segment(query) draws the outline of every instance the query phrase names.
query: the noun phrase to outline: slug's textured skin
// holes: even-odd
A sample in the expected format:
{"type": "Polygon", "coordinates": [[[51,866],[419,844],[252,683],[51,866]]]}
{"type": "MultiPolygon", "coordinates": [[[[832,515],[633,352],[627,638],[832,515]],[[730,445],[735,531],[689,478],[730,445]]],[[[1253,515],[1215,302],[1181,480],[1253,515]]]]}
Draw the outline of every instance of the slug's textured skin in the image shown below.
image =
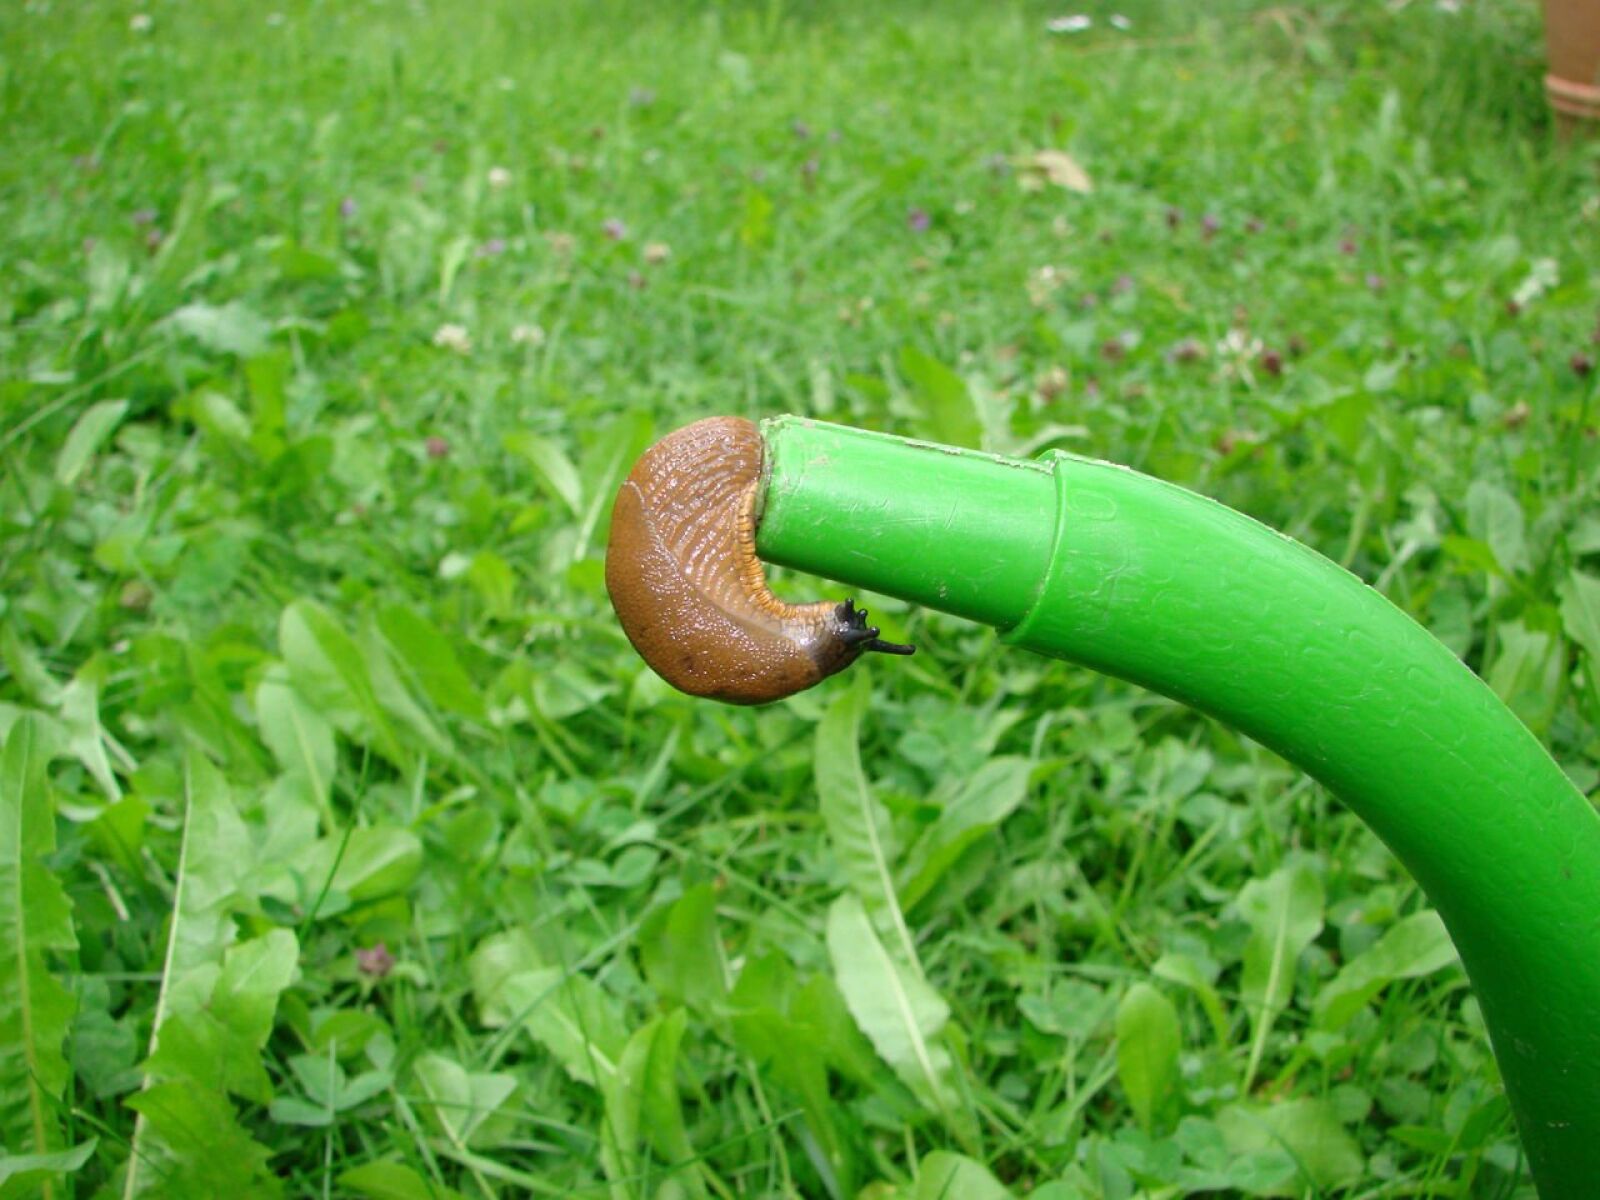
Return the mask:
{"type": "Polygon", "coordinates": [[[736,704],[762,704],[793,694],[846,667],[868,649],[907,654],[911,649],[882,642],[853,602],[789,605],[772,596],[754,550],[754,505],[760,481],[764,446],[756,425],[739,418],[709,418],[675,432],[644,453],[620,488],[614,507],[606,559],[606,582],[611,601],[627,637],[648,664],[671,685],[689,694],[736,704]]]}

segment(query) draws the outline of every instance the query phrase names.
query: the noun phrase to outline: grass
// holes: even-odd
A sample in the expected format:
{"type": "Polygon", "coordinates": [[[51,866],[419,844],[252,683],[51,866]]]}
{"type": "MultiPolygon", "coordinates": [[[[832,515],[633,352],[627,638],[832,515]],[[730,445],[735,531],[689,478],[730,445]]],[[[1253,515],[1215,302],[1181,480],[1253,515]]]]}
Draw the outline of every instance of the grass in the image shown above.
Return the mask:
{"type": "Polygon", "coordinates": [[[1211,1195],[1531,1197],[1477,1008],[1416,886],[1355,818],[1272,756],[1161,698],[1011,650],[962,621],[874,603],[923,649],[758,712],[690,702],[649,676],[615,627],[602,588],[604,513],[620,471],[651,438],[700,415],[798,412],[916,435],[932,429],[911,369],[927,355],[959,374],[990,449],[1079,448],[1200,489],[1291,533],[1371,580],[1485,675],[1588,793],[1600,786],[1596,520],[1595,347],[1600,198],[1593,148],[1556,146],[1541,102],[1536,12],[1523,4],[1122,5],[1132,28],[1048,35],[1043,5],[659,4],[58,5],[36,0],[0,10],[0,464],[0,800],[7,966],[19,982],[0,1014],[0,1130],[14,1187],[50,1195],[1144,1197],[1211,1195]],[[1318,1013],[1379,938],[1390,947],[1385,988],[1335,1022],[1318,1013]],[[1064,149],[1093,177],[1093,193],[1025,186],[1028,154],[1064,149]],[[863,997],[902,993],[899,1019],[861,1019],[863,997]],[[884,862],[859,858],[867,830],[882,834],[884,862]]]}

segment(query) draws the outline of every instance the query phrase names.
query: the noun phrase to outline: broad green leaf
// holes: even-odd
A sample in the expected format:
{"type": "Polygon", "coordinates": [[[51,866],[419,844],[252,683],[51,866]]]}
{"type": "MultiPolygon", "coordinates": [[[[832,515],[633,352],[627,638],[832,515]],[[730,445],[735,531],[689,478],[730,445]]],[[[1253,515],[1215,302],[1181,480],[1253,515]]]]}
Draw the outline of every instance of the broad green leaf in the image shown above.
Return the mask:
{"type": "Polygon", "coordinates": [[[467,261],[472,248],[472,239],[463,234],[447,241],[441,254],[440,271],[440,281],[437,302],[441,308],[446,307],[460,271],[467,261]]]}
{"type": "Polygon", "coordinates": [[[690,889],[670,905],[657,909],[644,921],[638,940],[641,962],[648,980],[664,1000],[674,1004],[688,1005],[703,1015],[714,1015],[728,994],[726,967],[716,924],[717,890],[708,883],[690,889]]]}
{"type": "Polygon", "coordinates": [[[62,1049],[74,1012],[74,997],[49,972],[48,955],[71,952],[77,947],[70,902],[57,877],[43,861],[55,851],[55,818],[46,776],[46,737],[38,717],[26,713],[12,725],[0,754],[0,981],[0,1087],[0,1144],[20,1156],[49,1156],[62,1151],[60,1114],[71,1075],[62,1049]]]}
{"type": "Polygon", "coordinates": [[[415,879],[424,859],[421,840],[409,830],[389,825],[379,825],[352,829],[347,834],[321,839],[306,852],[298,868],[316,893],[324,888],[345,894],[356,903],[368,902],[405,891],[415,879]]]}
{"type": "Polygon", "coordinates": [[[120,864],[125,870],[136,871],[151,810],[150,803],[139,794],[128,794],[121,800],[107,806],[86,826],[107,858],[120,864]]]}
{"type": "Polygon", "coordinates": [[[294,688],[285,669],[275,667],[264,675],[255,692],[255,707],[262,739],[284,772],[300,781],[323,814],[325,824],[331,825],[330,804],[336,761],[336,750],[333,728],[321,714],[304,700],[294,688]]]}
{"type": "Polygon", "coordinates": [[[1130,1105],[1143,1128],[1151,1130],[1160,1116],[1168,1110],[1176,1097],[1179,1080],[1179,1056],[1182,1046],[1180,1025],[1176,1009],[1163,993],[1149,984],[1139,982],[1130,987],[1120,1003],[1116,1015],[1116,1055],[1118,1076],[1130,1105]]]}
{"type": "Polygon", "coordinates": [[[1568,636],[1581,647],[1588,659],[1590,672],[1600,671],[1600,579],[1581,571],[1572,570],[1561,589],[1561,614],[1564,628],[1568,636]]]}
{"type": "Polygon", "coordinates": [[[313,1035],[308,1044],[311,1054],[321,1054],[331,1052],[340,1060],[359,1060],[363,1052],[375,1037],[391,1037],[389,1025],[378,1013],[365,1008],[338,1008],[330,1010],[321,1010],[313,1013],[313,1035]]]}
{"type": "Polygon", "coordinates": [[[98,656],[89,660],[60,692],[57,711],[68,736],[67,750],[83,764],[112,804],[121,799],[122,791],[115,776],[108,753],[110,747],[125,765],[131,765],[131,759],[104,727],[99,716],[99,692],[104,663],[98,656]]]}
{"type": "Polygon", "coordinates": [[[880,1060],[869,1040],[863,1034],[838,986],[828,974],[819,971],[808,979],[797,991],[790,1009],[791,1017],[815,1033],[814,1050],[824,1056],[833,1069],[864,1086],[870,1086],[876,1074],[881,1071],[880,1060]]]}
{"type": "Polygon", "coordinates": [[[249,941],[229,948],[225,953],[221,975],[207,1002],[211,1014],[258,1047],[265,1045],[271,1030],[278,997],[293,979],[298,959],[298,946],[293,931],[277,928],[249,941]]]}
{"type": "Polygon", "coordinates": [[[121,422],[128,409],[127,400],[107,400],[96,403],[82,413],[69,432],[57,456],[55,467],[55,479],[62,484],[70,487],[77,480],[104,442],[121,422]]]}
{"type": "Polygon", "coordinates": [[[291,978],[298,952],[292,933],[280,929],[229,950],[236,935],[233,913],[255,901],[240,888],[252,873],[250,840],[220,774],[198,751],[191,751],[185,765],[185,809],[164,967],[155,1012],[144,1090],[126,1102],[139,1114],[124,1179],[123,1198],[154,1194],[164,1197],[277,1196],[278,1184],[265,1169],[267,1154],[241,1127],[226,1093],[229,1088],[259,1100],[268,1090],[258,1057],[269,1033],[278,997],[291,978]]]}
{"type": "Polygon", "coordinates": [[[333,1125],[336,1115],[327,1105],[311,1102],[294,1097],[277,1097],[269,1105],[269,1115],[277,1124],[317,1128],[333,1125]]]}
{"type": "Polygon", "coordinates": [[[1519,620],[1499,623],[1496,627],[1497,654],[1485,673],[1485,681],[1534,733],[1543,734],[1553,717],[1565,661],[1558,640],[1553,634],[1533,629],[1519,620]]]}
{"type": "Polygon", "coordinates": [[[644,1165],[650,1147],[667,1169],[664,1173],[692,1197],[705,1197],[707,1193],[684,1124],[676,1080],[678,1054],[688,1015],[682,1008],[648,1023],[630,1038],[620,1058],[617,1072],[605,1087],[607,1120],[601,1145],[601,1159],[617,1200],[632,1200],[634,1182],[648,1173],[644,1165]]]}
{"type": "Polygon", "coordinates": [[[616,690],[617,685],[601,680],[573,661],[558,661],[538,673],[533,680],[532,695],[537,711],[551,721],[564,721],[601,703],[616,690]]]}
{"type": "Polygon", "coordinates": [[[208,435],[239,446],[248,445],[253,431],[251,420],[233,399],[216,391],[207,389],[191,397],[188,406],[190,415],[198,428],[208,435]]]}
{"type": "Polygon", "coordinates": [[[1486,480],[1478,479],[1469,486],[1467,494],[1467,528],[1473,537],[1487,544],[1499,565],[1508,573],[1525,572],[1531,568],[1526,545],[1524,516],[1516,499],[1501,487],[1486,480]]]}
{"type": "Polygon", "coordinates": [[[461,1193],[425,1178],[398,1162],[376,1161],[342,1172],[339,1177],[340,1186],[368,1200],[465,1200],[461,1193]]]}
{"type": "Polygon", "coordinates": [[[580,460],[580,473],[588,499],[579,520],[572,557],[575,563],[585,557],[598,529],[608,520],[617,490],[623,478],[654,437],[654,425],[647,412],[636,410],[615,420],[595,439],[587,444],[580,460]]]}
{"type": "MultiPolygon", "coordinates": [[[[729,996],[736,1036],[739,1022],[745,1014],[765,1010],[782,1015],[789,1013],[797,991],[794,969],[787,958],[778,951],[769,950],[745,960],[729,996]]],[[[758,1059],[764,1056],[764,1050],[753,1044],[745,1051],[758,1059]]]]}
{"type": "Polygon", "coordinates": [[[356,1108],[390,1089],[393,1084],[393,1076],[387,1070],[372,1070],[349,1077],[339,1065],[335,1057],[326,1054],[298,1056],[290,1062],[297,1076],[304,1078],[303,1071],[308,1064],[315,1063],[325,1071],[319,1078],[319,1085],[325,1089],[314,1094],[314,1099],[336,1113],[356,1108]]]}
{"type": "Polygon", "coordinates": [[[855,1167],[847,1146],[837,1129],[826,1067],[831,1058],[828,1034],[822,1025],[808,1020],[788,962],[775,952],[747,961],[729,999],[734,1044],[760,1068],[764,1077],[786,1097],[799,1104],[810,1138],[803,1143],[830,1197],[837,1200],[854,1195],[855,1167]]]}
{"type": "Polygon", "coordinates": [[[880,1055],[926,1108],[941,1115],[946,1122],[955,1126],[962,1118],[952,1056],[939,1039],[950,1017],[946,1003],[928,983],[885,949],[860,900],[847,892],[830,906],[827,925],[827,945],[836,981],[852,1016],[880,1055]]]}
{"type": "Polygon", "coordinates": [[[493,1145],[499,1133],[488,1123],[515,1092],[517,1085],[516,1077],[508,1073],[473,1073],[443,1055],[431,1053],[420,1057],[413,1067],[414,1076],[435,1121],[451,1144],[462,1150],[472,1146],[493,1145]]]}
{"type": "Polygon", "coordinates": [[[126,1101],[138,1115],[133,1156],[128,1161],[123,1197],[149,1196],[164,1200],[273,1200],[282,1195],[281,1185],[268,1168],[269,1150],[250,1138],[222,1093],[186,1080],[155,1084],[126,1101]]]}
{"type": "Polygon", "coordinates": [[[474,998],[481,1024],[490,1028],[500,1028],[512,1021],[519,1014],[510,1006],[517,996],[507,997],[507,989],[518,976],[544,969],[547,965],[531,933],[524,929],[514,929],[486,937],[474,950],[467,964],[474,998]]]}
{"type": "Polygon", "coordinates": [[[338,729],[361,742],[367,743],[392,762],[402,766],[410,760],[383,712],[359,647],[332,615],[315,603],[301,599],[286,606],[279,621],[279,646],[297,692],[338,729]]]}
{"type": "Polygon", "coordinates": [[[11,674],[13,686],[21,689],[24,698],[44,706],[54,707],[60,700],[62,688],[49,671],[35,646],[18,634],[16,625],[10,621],[0,621],[0,660],[11,674]]]}
{"type": "Polygon", "coordinates": [[[264,462],[270,462],[282,454],[288,400],[287,385],[293,368],[291,356],[285,351],[279,350],[253,358],[244,365],[244,373],[252,404],[252,446],[264,462]]]}
{"type": "Polygon", "coordinates": [[[1454,534],[1450,534],[1441,538],[1440,546],[1464,574],[1481,573],[1491,575],[1505,575],[1488,544],[1477,539],[1454,534]]]}
{"type": "Polygon", "coordinates": [[[97,239],[87,257],[87,303],[90,313],[104,313],[114,308],[123,294],[132,275],[130,260],[107,240],[97,239]]]}
{"type": "Polygon", "coordinates": [[[273,1092],[258,1055],[269,1036],[279,995],[293,979],[299,952],[294,935],[286,929],[274,929],[262,937],[228,947],[220,968],[198,967],[173,983],[168,993],[168,1012],[156,1046],[143,1067],[151,1080],[191,1079],[262,1105],[270,1101],[273,1092]]]}
{"type": "Polygon", "coordinates": [[[572,1078],[602,1090],[616,1074],[618,1061],[627,1039],[618,1002],[590,978],[556,967],[515,975],[501,986],[499,1001],[528,1033],[557,1059],[572,1078]]]}
{"type": "Polygon", "coordinates": [[[140,1074],[134,1067],[139,1058],[139,1048],[134,1026],[140,1010],[134,1009],[114,1019],[110,1011],[113,1001],[111,989],[104,979],[80,975],[76,988],[78,1006],[69,1041],[72,1071],[91,1096],[102,1100],[139,1086],[140,1074]]]}
{"type": "Polygon", "coordinates": [[[1109,998],[1100,987],[1077,979],[1063,978],[1052,982],[1047,993],[1022,995],[1018,999],[1018,1011],[1041,1032],[1082,1041],[1094,1035],[1111,1014],[1109,998]]]}
{"type": "Polygon", "coordinates": [[[1256,1194],[1272,1191],[1284,1179],[1293,1175],[1295,1170],[1293,1156],[1280,1146],[1241,1154],[1230,1149],[1222,1132],[1212,1120],[1188,1115],[1180,1122],[1172,1140],[1182,1151],[1186,1162],[1174,1175],[1174,1182],[1193,1191],[1256,1194]]]}
{"type": "Polygon", "coordinates": [[[1044,1183],[1028,1194],[1030,1200],[1098,1200],[1103,1193],[1098,1187],[1090,1183],[1079,1167],[1071,1167],[1066,1178],[1044,1183]]]}
{"type": "Polygon", "coordinates": [[[459,663],[447,635],[413,609],[391,603],[379,610],[377,617],[378,628],[394,650],[399,668],[437,708],[475,720],[483,719],[485,711],[481,693],[459,663]]]}
{"type": "Polygon", "coordinates": [[[933,1151],[921,1160],[915,1182],[905,1200],[1013,1200],[1013,1193],[1001,1184],[985,1166],[960,1154],[947,1151],[933,1151]]]}
{"type": "Polygon", "coordinates": [[[914,398],[923,414],[923,425],[929,439],[962,447],[979,448],[982,436],[982,427],[979,414],[964,380],[946,365],[915,346],[905,345],[899,354],[899,369],[911,388],[914,398]]]}
{"type": "Polygon", "coordinates": [[[530,466],[545,488],[561,500],[575,517],[580,515],[582,507],[582,485],[576,468],[560,447],[550,440],[526,431],[517,431],[505,435],[501,442],[507,450],[521,458],[530,466]]]}
{"type": "Polygon", "coordinates": [[[765,192],[755,188],[746,189],[744,200],[744,209],[738,232],[740,241],[747,248],[756,249],[765,248],[772,240],[774,204],[765,192]]]}
{"type": "Polygon", "coordinates": [[[452,754],[454,749],[451,740],[416,699],[403,681],[393,649],[369,619],[360,630],[358,643],[375,698],[382,712],[414,735],[410,742],[420,741],[432,752],[442,755],[452,754]]]}
{"type": "Polygon", "coordinates": [[[477,593],[489,615],[497,620],[510,620],[516,618],[518,585],[515,572],[503,557],[491,550],[484,549],[472,556],[467,565],[464,577],[477,593]]]}
{"type": "Polygon", "coordinates": [[[1155,976],[1188,988],[1194,992],[1208,1018],[1219,1047],[1225,1051],[1230,1043],[1229,1021],[1220,999],[1211,981],[1193,959],[1178,953],[1169,953],[1162,956],[1151,968],[1155,976]]]}
{"type": "Polygon", "coordinates": [[[1000,757],[987,760],[977,771],[970,775],[910,856],[914,865],[910,877],[899,892],[900,900],[908,910],[924,898],[970,846],[1006,819],[1024,801],[1033,763],[1021,757],[1000,757]]]}
{"type": "Polygon", "coordinates": [[[1252,880],[1241,890],[1236,906],[1252,930],[1244,950],[1241,992],[1251,1018],[1253,1033],[1251,1050],[1245,1076],[1247,1090],[1254,1079],[1271,1026],[1292,997],[1299,956],[1321,931],[1323,923],[1323,892],[1320,880],[1308,866],[1283,866],[1265,880],[1252,880]]]}
{"type": "Polygon", "coordinates": [[[223,777],[200,752],[189,753],[184,770],[185,811],[163,981],[163,997],[157,1007],[156,1036],[165,1007],[166,994],[191,968],[220,962],[224,950],[236,937],[233,914],[250,903],[239,887],[250,873],[252,854],[249,834],[238,814],[223,777]]]}
{"type": "Polygon", "coordinates": [[[1296,1162],[1292,1171],[1274,1187],[1258,1190],[1257,1195],[1302,1196],[1307,1184],[1326,1192],[1361,1178],[1366,1164],[1355,1141],[1340,1124],[1330,1103],[1319,1099],[1298,1099],[1271,1106],[1233,1105],[1218,1112],[1216,1119],[1230,1150],[1239,1156],[1286,1149],[1296,1162]]]}
{"type": "Polygon", "coordinates": [[[1321,989],[1314,1004],[1315,1025],[1328,1029],[1341,1029],[1376,995],[1395,980],[1423,977],[1459,961],[1456,950],[1437,912],[1425,910],[1402,919],[1385,932],[1376,943],[1344,965],[1334,979],[1321,989]]]}
{"type": "Polygon", "coordinates": [[[59,1176],[79,1170],[90,1158],[97,1146],[99,1139],[91,1138],[71,1149],[39,1154],[0,1154],[0,1200],[21,1200],[25,1197],[43,1196],[47,1200],[54,1195],[52,1184],[59,1176]]]}
{"type": "Polygon", "coordinates": [[[888,812],[873,795],[863,772],[859,749],[859,726],[870,696],[870,680],[863,674],[830,705],[818,726],[815,743],[814,770],[821,812],[834,853],[861,905],[888,940],[896,957],[919,978],[923,972],[895,890],[892,868],[893,849],[888,812]]]}
{"type": "Polygon", "coordinates": [[[191,337],[210,350],[246,358],[258,356],[266,350],[271,332],[271,325],[256,313],[237,301],[221,306],[197,303],[184,306],[171,314],[161,324],[191,337]]]}

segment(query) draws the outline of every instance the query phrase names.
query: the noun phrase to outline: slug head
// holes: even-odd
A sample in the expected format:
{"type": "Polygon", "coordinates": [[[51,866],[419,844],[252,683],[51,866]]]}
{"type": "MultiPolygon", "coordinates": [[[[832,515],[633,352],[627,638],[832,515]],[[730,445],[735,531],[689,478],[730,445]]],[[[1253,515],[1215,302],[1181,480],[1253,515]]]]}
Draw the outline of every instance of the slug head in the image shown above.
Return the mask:
{"type": "Polygon", "coordinates": [[[824,621],[824,636],[815,643],[813,652],[822,678],[838,672],[857,660],[867,651],[899,655],[912,655],[915,647],[885,641],[879,637],[880,628],[868,624],[869,610],[855,607],[853,599],[848,599],[833,608],[824,621]]]}

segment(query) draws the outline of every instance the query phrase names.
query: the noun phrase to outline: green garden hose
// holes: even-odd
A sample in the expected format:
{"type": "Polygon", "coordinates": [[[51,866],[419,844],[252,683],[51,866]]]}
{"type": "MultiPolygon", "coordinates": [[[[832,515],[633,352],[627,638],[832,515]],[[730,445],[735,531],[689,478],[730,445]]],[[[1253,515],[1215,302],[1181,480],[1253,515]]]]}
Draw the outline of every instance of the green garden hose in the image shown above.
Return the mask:
{"type": "Polygon", "coordinates": [[[1176,698],[1256,739],[1323,783],[1371,825],[1423,887],[1451,933],[1481,1005],[1537,1185],[1544,1200],[1591,1200],[1600,1194],[1600,816],[1499,698],[1447,649],[1382,596],[1319,554],[1216,502],[1125,468],[1064,454],[1026,462],[793,418],[764,423],[767,453],[756,547],[764,559],[996,626],[1013,645],[1073,661],[1176,698]]]}

